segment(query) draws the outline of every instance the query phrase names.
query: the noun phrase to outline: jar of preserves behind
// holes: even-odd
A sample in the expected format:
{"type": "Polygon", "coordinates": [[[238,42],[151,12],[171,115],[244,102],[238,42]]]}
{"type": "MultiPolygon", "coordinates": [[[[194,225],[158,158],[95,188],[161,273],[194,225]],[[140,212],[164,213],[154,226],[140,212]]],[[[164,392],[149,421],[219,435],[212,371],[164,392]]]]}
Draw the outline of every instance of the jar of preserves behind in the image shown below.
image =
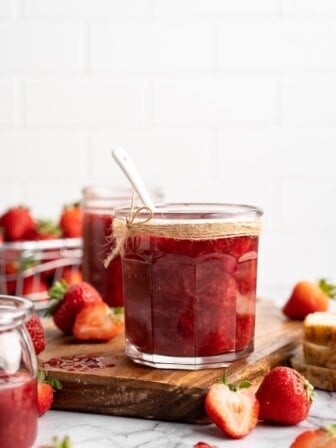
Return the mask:
{"type": "Polygon", "coordinates": [[[129,204],[131,196],[130,190],[124,189],[124,190],[106,186],[88,186],[83,189],[82,204],[84,214],[83,221],[83,263],[82,267],[84,280],[88,282],[96,288],[101,295],[104,301],[110,306],[123,306],[123,300],[122,282],[121,271],[121,261],[119,255],[112,261],[106,269],[104,266],[104,260],[110,251],[111,245],[111,233],[114,211],[116,207],[129,204]]]}
{"type": "Polygon", "coordinates": [[[0,417],[0,447],[13,448],[31,448],[34,442],[37,434],[38,415],[37,406],[37,362],[35,352],[28,332],[24,324],[31,316],[33,312],[33,305],[31,301],[19,297],[0,295],[0,417]]]}

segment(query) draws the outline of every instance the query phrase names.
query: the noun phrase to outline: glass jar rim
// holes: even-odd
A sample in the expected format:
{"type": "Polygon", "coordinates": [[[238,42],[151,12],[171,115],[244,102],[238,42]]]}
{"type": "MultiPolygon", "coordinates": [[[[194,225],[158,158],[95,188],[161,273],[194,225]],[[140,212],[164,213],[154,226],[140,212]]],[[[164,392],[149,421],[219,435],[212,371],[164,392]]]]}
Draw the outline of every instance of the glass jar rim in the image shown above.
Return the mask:
{"type": "Polygon", "coordinates": [[[114,199],[116,200],[121,199],[126,200],[130,198],[132,193],[132,189],[125,187],[115,187],[112,185],[88,185],[82,188],[82,193],[85,199],[114,199]]]}
{"type": "MultiPolygon", "coordinates": [[[[263,214],[263,210],[257,206],[244,204],[232,203],[201,203],[192,202],[188,203],[177,203],[155,204],[155,210],[151,211],[146,208],[134,209],[134,213],[137,212],[137,219],[148,218],[149,214],[152,220],[180,221],[181,220],[206,222],[215,220],[226,221],[254,221],[260,219],[263,214]]],[[[123,206],[115,209],[115,217],[123,219],[129,215],[131,210],[129,206],[127,207],[123,206]]]]}
{"type": "Polygon", "coordinates": [[[4,331],[20,326],[30,318],[34,310],[34,306],[33,302],[29,300],[22,297],[15,296],[5,295],[0,294],[0,331],[4,331]]]}

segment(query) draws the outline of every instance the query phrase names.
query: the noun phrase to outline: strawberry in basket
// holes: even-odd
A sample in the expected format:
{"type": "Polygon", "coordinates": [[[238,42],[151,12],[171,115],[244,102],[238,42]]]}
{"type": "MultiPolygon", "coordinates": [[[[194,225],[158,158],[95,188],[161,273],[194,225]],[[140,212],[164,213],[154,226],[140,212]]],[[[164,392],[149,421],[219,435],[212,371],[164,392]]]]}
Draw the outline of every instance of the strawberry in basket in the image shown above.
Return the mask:
{"type": "Polygon", "coordinates": [[[8,209],[0,218],[0,225],[4,230],[4,241],[19,241],[24,240],[27,234],[35,229],[36,223],[30,211],[27,207],[21,206],[16,206],[8,209]]]}

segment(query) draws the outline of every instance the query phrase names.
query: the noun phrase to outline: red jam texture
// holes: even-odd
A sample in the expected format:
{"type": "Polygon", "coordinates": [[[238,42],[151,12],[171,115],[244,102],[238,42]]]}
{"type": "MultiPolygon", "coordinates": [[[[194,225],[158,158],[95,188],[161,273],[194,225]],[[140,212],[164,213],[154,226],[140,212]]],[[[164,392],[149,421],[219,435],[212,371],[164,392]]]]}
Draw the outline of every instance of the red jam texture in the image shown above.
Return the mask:
{"type": "Polygon", "coordinates": [[[128,342],[136,347],[142,353],[189,357],[199,357],[212,356],[244,350],[254,341],[258,238],[253,236],[241,236],[220,239],[195,241],[149,236],[129,237],[125,245],[123,260],[126,337],[128,342]]]}
{"type": "Polygon", "coordinates": [[[95,287],[99,292],[106,303],[110,306],[114,307],[123,305],[122,275],[121,272],[121,261],[120,256],[115,257],[105,269],[103,262],[111,250],[111,244],[107,242],[111,234],[112,216],[111,214],[84,213],[83,236],[83,275],[84,279],[95,287]]]}
{"type": "Polygon", "coordinates": [[[52,358],[48,361],[43,364],[43,369],[58,369],[67,371],[72,372],[87,372],[99,370],[105,368],[110,368],[115,366],[111,359],[111,357],[95,355],[75,355],[71,356],[66,356],[58,358],[52,358]]]}
{"type": "Polygon", "coordinates": [[[30,448],[34,443],[37,433],[37,424],[38,420],[37,407],[37,381],[29,376],[24,374],[16,374],[12,376],[6,376],[0,373],[0,448],[30,448]]]}

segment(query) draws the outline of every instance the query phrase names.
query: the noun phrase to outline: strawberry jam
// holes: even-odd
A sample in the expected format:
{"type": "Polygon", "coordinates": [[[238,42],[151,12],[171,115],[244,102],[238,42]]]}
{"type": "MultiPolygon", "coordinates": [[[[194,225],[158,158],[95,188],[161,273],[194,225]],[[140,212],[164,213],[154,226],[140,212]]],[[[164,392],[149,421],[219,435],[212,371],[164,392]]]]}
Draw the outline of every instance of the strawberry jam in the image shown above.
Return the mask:
{"type": "MultiPolygon", "coordinates": [[[[217,367],[247,354],[253,350],[255,317],[258,240],[258,231],[237,224],[237,228],[230,222],[230,234],[226,236],[227,229],[224,221],[220,223],[219,229],[212,227],[206,239],[196,239],[178,238],[179,229],[172,230],[178,234],[169,236],[145,235],[144,224],[139,225],[140,234],[126,237],[122,256],[123,268],[126,337],[126,352],[133,360],[157,367],[188,368],[217,367]],[[210,237],[215,230],[216,238],[210,237]],[[217,235],[222,231],[223,237],[217,235]]],[[[257,219],[261,213],[260,209],[239,207],[239,212],[250,214],[257,219]]],[[[174,223],[168,211],[158,222],[165,218],[174,223]]],[[[198,213],[195,219],[192,215],[187,217],[188,222],[200,217],[198,213]]],[[[212,213],[208,214],[205,223],[212,219],[212,213]]],[[[217,213],[213,219],[216,225],[217,213]]],[[[192,226],[191,233],[196,230],[192,226]]]]}
{"type": "Polygon", "coordinates": [[[120,256],[115,257],[105,269],[103,262],[110,250],[110,244],[108,244],[108,239],[111,233],[112,220],[113,220],[112,214],[108,214],[84,213],[83,244],[83,275],[84,279],[95,287],[99,292],[106,303],[111,306],[123,306],[123,300],[122,282],[121,271],[121,261],[120,256]]]}
{"type": "Polygon", "coordinates": [[[35,378],[31,378],[29,375],[17,373],[17,374],[9,376],[2,374],[0,376],[0,448],[30,448],[33,444],[36,438],[38,417],[37,412],[37,383],[35,378]]]}
{"type": "Polygon", "coordinates": [[[111,187],[97,186],[88,186],[83,189],[83,197],[82,204],[84,213],[83,222],[83,265],[82,267],[84,280],[93,285],[101,295],[104,301],[110,306],[123,306],[122,276],[121,271],[121,261],[120,256],[115,257],[105,269],[103,262],[110,251],[112,243],[111,236],[113,218],[115,207],[125,205],[130,203],[131,195],[128,190],[117,190],[111,187]]]}

